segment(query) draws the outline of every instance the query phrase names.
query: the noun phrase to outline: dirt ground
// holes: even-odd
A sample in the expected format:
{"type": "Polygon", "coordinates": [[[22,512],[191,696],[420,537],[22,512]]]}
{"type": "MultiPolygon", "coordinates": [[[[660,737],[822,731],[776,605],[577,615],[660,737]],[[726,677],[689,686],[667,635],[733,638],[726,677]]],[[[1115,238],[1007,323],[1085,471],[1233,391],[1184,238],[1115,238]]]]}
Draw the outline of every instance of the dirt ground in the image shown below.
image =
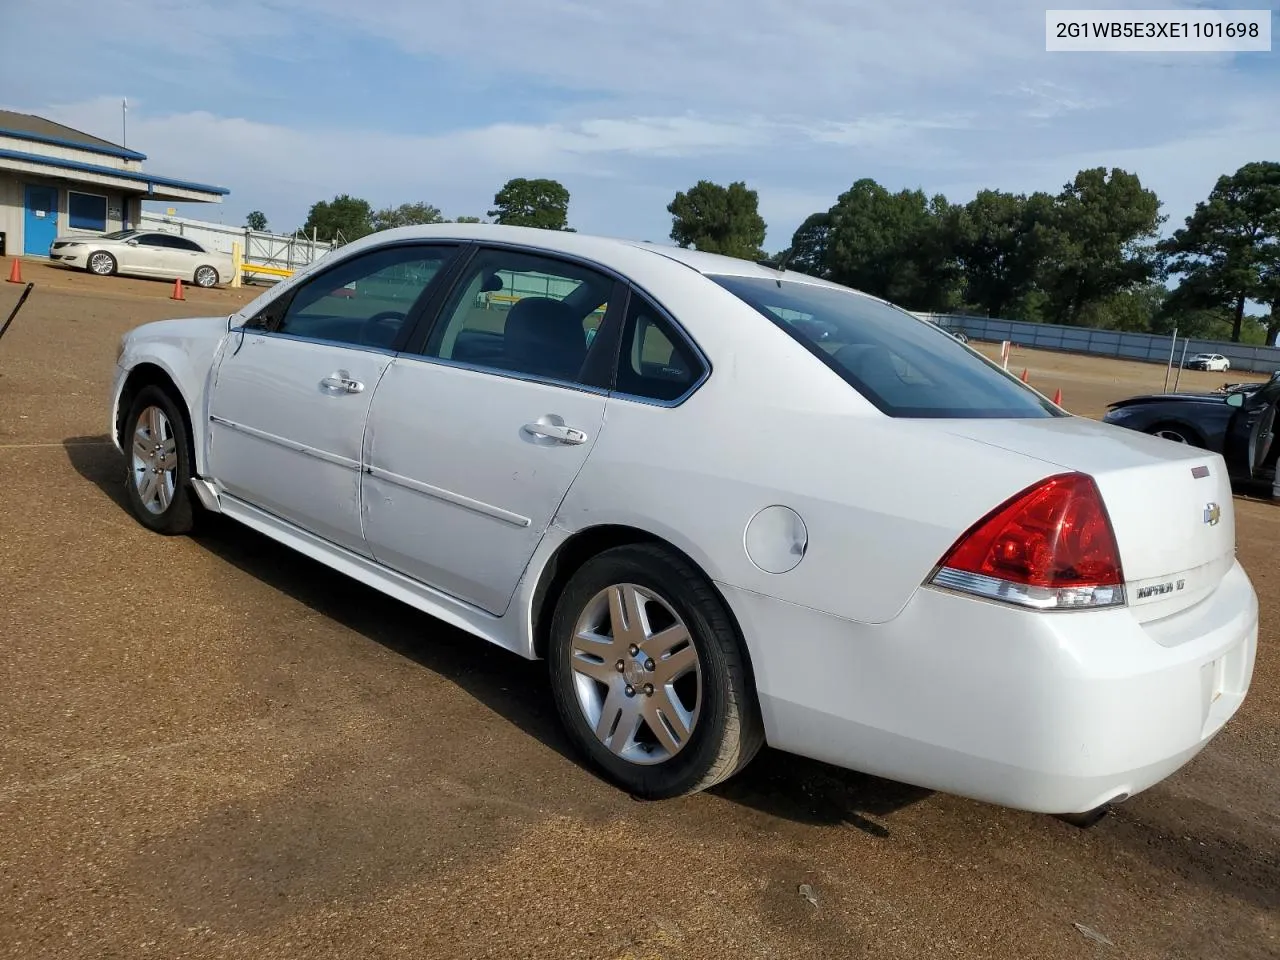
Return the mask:
{"type": "MultiPolygon", "coordinates": [[[[707,794],[657,805],[632,801],[585,770],[574,759],[554,715],[542,667],[486,646],[227,522],[196,538],[159,538],[132,521],[122,504],[120,459],[105,439],[109,382],[119,334],[151,318],[229,312],[253,292],[188,290],[185,303],[169,301],[169,284],[89,277],[23,264],[37,289],[0,345],[0,616],[4,629],[0,710],[0,957],[117,958],[690,958],[1255,958],[1280,956],[1280,572],[1280,506],[1237,497],[1239,553],[1262,598],[1262,638],[1252,690],[1239,714],[1197,760],[1085,832],[1060,821],[923,791],[766,751],[745,773],[707,794]]],[[[1163,368],[1016,350],[1009,366],[1077,413],[1099,416],[1108,400],[1162,385],[1163,368]]],[[[1182,386],[1200,390],[1243,375],[1183,373],[1182,386]]],[[[0,282],[0,323],[22,289],[0,282]]]]}

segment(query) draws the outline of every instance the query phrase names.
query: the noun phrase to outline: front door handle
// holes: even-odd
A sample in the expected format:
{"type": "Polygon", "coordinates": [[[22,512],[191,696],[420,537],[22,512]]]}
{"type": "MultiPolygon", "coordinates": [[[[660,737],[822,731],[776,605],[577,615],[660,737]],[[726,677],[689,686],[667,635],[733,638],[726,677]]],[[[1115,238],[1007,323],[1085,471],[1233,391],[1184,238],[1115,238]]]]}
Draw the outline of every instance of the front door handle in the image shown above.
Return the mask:
{"type": "Polygon", "coordinates": [[[560,422],[548,422],[552,418],[545,418],[538,421],[524,425],[523,430],[535,437],[553,440],[566,445],[576,445],[584,443],[588,436],[582,431],[568,426],[560,422]]]}
{"type": "Polygon", "coordinates": [[[364,383],[351,378],[347,371],[337,371],[320,381],[320,386],[324,389],[354,394],[364,391],[364,383]]]}

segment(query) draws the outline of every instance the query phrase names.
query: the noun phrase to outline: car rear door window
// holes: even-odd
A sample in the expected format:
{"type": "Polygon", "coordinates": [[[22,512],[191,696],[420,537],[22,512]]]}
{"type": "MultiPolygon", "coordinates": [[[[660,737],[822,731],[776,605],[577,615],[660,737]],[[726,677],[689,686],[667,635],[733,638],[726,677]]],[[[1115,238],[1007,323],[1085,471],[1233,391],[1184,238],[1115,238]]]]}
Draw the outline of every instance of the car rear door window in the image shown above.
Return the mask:
{"type": "Polygon", "coordinates": [[[615,388],[617,394],[664,402],[674,402],[688,393],[702,378],[706,371],[705,364],[686,340],[655,305],[640,293],[632,291],[623,331],[615,388]]]}
{"type": "Polygon", "coordinates": [[[481,249],[463,271],[426,346],[425,355],[440,359],[530,377],[576,384],[587,383],[587,355],[614,291],[616,282],[606,274],[579,263],[514,248],[481,249]]]}

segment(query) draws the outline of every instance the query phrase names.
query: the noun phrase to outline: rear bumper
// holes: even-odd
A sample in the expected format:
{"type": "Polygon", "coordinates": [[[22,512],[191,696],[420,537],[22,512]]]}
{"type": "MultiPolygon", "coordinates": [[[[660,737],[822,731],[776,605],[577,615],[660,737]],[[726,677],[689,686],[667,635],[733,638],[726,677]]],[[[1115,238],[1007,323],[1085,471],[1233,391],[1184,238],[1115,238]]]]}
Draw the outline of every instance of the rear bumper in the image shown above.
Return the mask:
{"type": "Polygon", "coordinates": [[[1081,812],[1145,789],[1167,777],[1196,755],[1240,707],[1253,674],[1259,612],[1253,587],[1237,561],[1214,594],[1190,610],[1142,625],[1126,610],[1036,614],[929,588],[921,589],[896,620],[875,626],[858,624],[722,585],[748,639],[769,743],[778,748],[856,770],[1006,806],[1048,813],[1081,812]]]}

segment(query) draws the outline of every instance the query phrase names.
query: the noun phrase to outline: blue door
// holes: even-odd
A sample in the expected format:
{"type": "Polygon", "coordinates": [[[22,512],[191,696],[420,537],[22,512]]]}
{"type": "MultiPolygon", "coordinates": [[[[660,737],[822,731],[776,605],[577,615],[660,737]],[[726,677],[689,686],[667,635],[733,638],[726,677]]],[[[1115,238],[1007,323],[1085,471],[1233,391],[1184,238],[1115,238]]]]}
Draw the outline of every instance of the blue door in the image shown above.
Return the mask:
{"type": "Polygon", "coordinates": [[[57,189],[49,187],[26,185],[25,193],[24,253],[29,256],[48,256],[53,242],[57,234],[57,189]]]}

